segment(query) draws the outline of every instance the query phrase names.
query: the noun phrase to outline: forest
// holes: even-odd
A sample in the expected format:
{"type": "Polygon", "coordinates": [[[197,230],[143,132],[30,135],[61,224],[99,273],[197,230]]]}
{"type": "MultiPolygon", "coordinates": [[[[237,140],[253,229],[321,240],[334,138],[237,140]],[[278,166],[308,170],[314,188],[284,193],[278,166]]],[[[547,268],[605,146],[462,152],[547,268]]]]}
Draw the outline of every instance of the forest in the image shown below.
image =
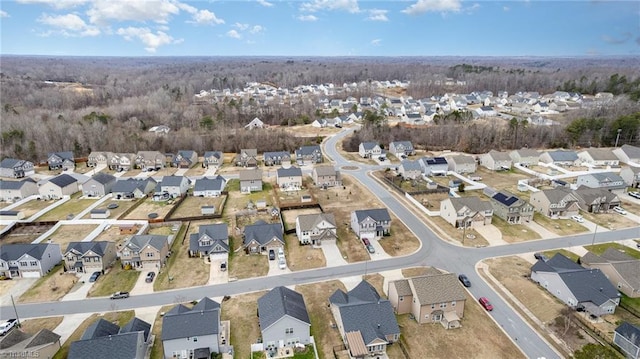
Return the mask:
{"type": "MultiPolygon", "coordinates": [[[[392,80],[411,81],[405,95],[418,99],[452,92],[467,93],[474,91],[536,91],[543,94],[561,90],[594,94],[598,92],[610,92],[617,95],[610,106],[577,111],[558,117],[557,126],[528,126],[523,119],[477,121],[450,114],[439,118],[438,124],[422,129],[391,127],[375,113],[369,112],[364,127],[343,145],[350,151],[362,140],[377,140],[385,144],[393,140],[408,139],[426,149],[445,149],[480,152],[492,149],[594,146],[611,146],[618,129],[622,129],[621,143],[638,144],[640,123],[640,75],[637,70],[637,58],[550,58],[366,57],[362,58],[212,57],[156,57],[142,58],[2,56],[0,77],[1,131],[1,157],[15,157],[42,162],[51,151],[72,150],[80,158],[95,150],[121,152],[133,152],[144,149],[172,152],[183,149],[235,152],[244,147],[257,147],[259,152],[273,150],[291,150],[317,138],[298,138],[278,127],[307,123],[320,116],[313,101],[300,101],[285,105],[274,104],[262,107],[252,102],[243,106],[234,99],[214,104],[194,104],[194,95],[202,90],[243,88],[247,82],[272,83],[284,88],[313,84],[392,80]],[[272,126],[268,131],[245,131],[241,128],[256,116],[272,126]],[[164,137],[149,133],[147,129],[157,125],[168,125],[172,131],[164,137]],[[465,82],[463,86],[450,87],[443,84],[446,77],[465,82]]],[[[349,96],[375,96],[372,90],[362,90],[349,96]]]]}

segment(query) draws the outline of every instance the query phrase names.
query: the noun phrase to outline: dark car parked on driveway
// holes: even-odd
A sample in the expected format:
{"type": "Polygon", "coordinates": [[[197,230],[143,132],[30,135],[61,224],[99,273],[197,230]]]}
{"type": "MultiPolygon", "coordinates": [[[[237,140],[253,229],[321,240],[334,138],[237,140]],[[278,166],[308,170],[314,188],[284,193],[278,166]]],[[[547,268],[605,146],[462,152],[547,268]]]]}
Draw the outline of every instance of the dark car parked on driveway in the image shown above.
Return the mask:
{"type": "Polygon", "coordinates": [[[275,260],[275,251],[272,249],[270,249],[269,252],[269,260],[275,260]]]}
{"type": "Polygon", "coordinates": [[[153,281],[155,277],[155,272],[148,272],[145,279],[145,282],[149,283],[153,282],[153,281]]]}
{"type": "Polygon", "coordinates": [[[101,276],[101,272],[97,271],[95,273],[94,271],[89,279],[89,282],[93,282],[97,281],[97,279],[101,276]]]}

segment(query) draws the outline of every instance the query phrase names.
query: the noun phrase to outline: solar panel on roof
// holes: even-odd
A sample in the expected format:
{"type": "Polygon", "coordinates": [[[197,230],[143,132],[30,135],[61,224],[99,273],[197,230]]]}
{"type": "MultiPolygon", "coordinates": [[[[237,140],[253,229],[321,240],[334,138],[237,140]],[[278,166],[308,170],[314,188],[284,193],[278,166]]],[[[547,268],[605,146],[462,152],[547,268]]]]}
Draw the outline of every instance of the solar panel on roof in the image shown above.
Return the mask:
{"type": "Polygon", "coordinates": [[[508,198],[505,194],[501,193],[496,193],[493,197],[494,199],[503,204],[507,206],[511,206],[513,204],[518,201],[518,198],[514,196],[509,196],[508,198]]]}

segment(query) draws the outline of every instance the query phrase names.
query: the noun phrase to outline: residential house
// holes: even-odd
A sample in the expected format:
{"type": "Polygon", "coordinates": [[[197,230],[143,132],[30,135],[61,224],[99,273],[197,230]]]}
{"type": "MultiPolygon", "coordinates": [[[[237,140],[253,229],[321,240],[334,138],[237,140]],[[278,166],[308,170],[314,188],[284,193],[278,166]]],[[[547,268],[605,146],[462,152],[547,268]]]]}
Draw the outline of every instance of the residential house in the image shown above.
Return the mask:
{"type": "Polygon", "coordinates": [[[389,144],[388,152],[392,154],[398,158],[403,158],[407,156],[415,155],[415,150],[412,143],[409,141],[394,141],[389,144]]]}
{"type": "Polygon", "coordinates": [[[583,267],[597,269],[603,272],[609,280],[619,291],[632,298],[640,298],[640,259],[635,258],[623,252],[613,248],[607,248],[603,254],[597,255],[592,252],[588,252],[580,259],[580,263],[583,267]]]}
{"type": "Polygon", "coordinates": [[[219,167],[223,165],[224,160],[224,156],[222,152],[220,151],[206,151],[204,154],[203,158],[203,162],[202,166],[205,168],[214,167],[219,167]]]}
{"type": "Polygon", "coordinates": [[[265,127],[265,125],[263,121],[256,117],[253,120],[243,127],[246,129],[250,130],[254,129],[263,128],[265,127]]]}
{"type": "Polygon", "coordinates": [[[576,183],[577,187],[584,186],[591,188],[595,188],[604,189],[614,192],[619,193],[623,192],[626,188],[626,184],[624,180],[620,175],[610,172],[605,173],[593,173],[581,175],[577,177],[576,183]]]}
{"type": "Polygon", "coordinates": [[[79,191],[78,181],[73,177],[67,174],[61,174],[57,176],[52,178],[40,186],[38,190],[40,195],[44,199],[59,199],[65,196],[69,196],[79,191]]]}
{"type": "Polygon", "coordinates": [[[319,145],[312,145],[310,146],[302,146],[295,151],[296,161],[297,165],[307,165],[319,163],[323,163],[323,156],[321,148],[319,145]]]}
{"type": "Polygon", "coordinates": [[[92,273],[98,271],[104,273],[106,269],[112,265],[116,258],[116,247],[114,242],[108,241],[92,241],[88,242],[69,242],[63,256],[65,267],[67,271],[73,271],[81,273],[92,273]]]}
{"type": "Polygon", "coordinates": [[[493,107],[489,106],[480,106],[482,107],[476,109],[475,112],[481,117],[489,117],[496,116],[497,114],[497,112],[493,107]]]}
{"type": "Polygon", "coordinates": [[[9,358],[16,357],[22,353],[28,353],[29,356],[35,358],[53,358],[56,353],[61,347],[60,335],[57,334],[47,329],[40,329],[36,334],[30,334],[26,333],[21,330],[12,330],[0,339],[0,358],[9,358]]]}
{"type": "Polygon", "coordinates": [[[258,168],[253,168],[255,169],[239,170],[240,189],[241,193],[246,193],[257,192],[262,191],[263,186],[262,179],[262,170],[258,168]]]}
{"type": "Polygon", "coordinates": [[[451,156],[446,157],[448,164],[448,170],[453,171],[460,174],[471,173],[475,172],[477,168],[477,164],[475,159],[473,157],[465,155],[455,155],[451,156]]]}
{"type": "Polygon", "coordinates": [[[161,337],[165,359],[210,359],[212,353],[219,353],[226,343],[220,318],[221,307],[219,303],[205,297],[190,309],[181,304],[179,304],[164,315],[162,321],[162,332],[161,337]]]}
{"type": "Polygon", "coordinates": [[[261,220],[259,220],[253,224],[245,226],[243,232],[244,241],[243,241],[246,252],[252,254],[258,254],[267,252],[271,249],[277,250],[279,248],[284,248],[283,229],[281,223],[267,223],[261,220]]]}
{"type": "Polygon", "coordinates": [[[15,201],[20,200],[39,193],[37,185],[35,181],[29,178],[18,181],[14,181],[0,180],[0,201],[15,201]]]}
{"type": "Polygon", "coordinates": [[[325,188],[338,186],[342,186],[342,180],[339,171],[332,165],[320,165],[313,168],[312,173],[312,178],[316,186],[319,187],[325,188]]]}
{"type": "Polygon", "coordinates": [[[378,143],[376,142],[363,142],[359,144],[359,155],[364,158],[376,158],[382,155],[382,149],[378,143]]]}
{"type": "Polygon", "coordinates": [[[219,197],[223,192],[227,182],[225,178],[219,175],[213,178],[203,177],[195,180],[193,192],[193,196],[200,197],[219,197]]]}
{"type": "Polygon", "coordinates": [[[124,242],[126,243],[117,251],[121,260],[122,265],[126,266],[128,265],[136,269],[158,269],[164,266],[169,252],[169,237],[162,235],[134,235],[124,242]]]}
{"type": "Polygon", "coordinates": [[[513,194],[505,191],[500,191],[492,195],[490,201],[493,208],[493,214],[511,224],[520,224],[524,222],[529,222],[533,219],[534,207],[526,201],[519,198],[513,194]]]}
{"type": "Polygon", "coordinates": [[[360,239],[365,238],[372,239],[376,239],[386,235],[390,234],[391,218],[386,208],[379,208],[377,209],[358,210],[351,212],[351,228],[358,237],[360,239]]]}
{"type": "Polygon", "coordinates": [[[299,167],[291,166],[293,167],[285,168],[282,167],[277,169],[277,183],[278,187],[285,191],[289,191],[300,190],[302,187],[302,171],[299,167]]]}
{"type": "Polygon", "coordinates": [[[619,174],[623,179],[626,185],[630,187],[636,188],[640,188],[640,167],[634,167],[630,166],[622,169],[619,174]]]}
{"type": "Polygon", "coordinates": [[[236,166],[241,167],[258,167],[257,153],[257,149],[241,149],[239,154],[236,156],[235,161],[236,166]]]}
{"type": "Polygon", "coordinates": [[[291,154],[287,151],[279,151],[275,152],[264,152],[263,156],[264,166],[271,166],[278,165],[282,166],[287,167],[291,165],[291,154]]]}
{"type": "Polygon", "coordinates": [[[607,190],[598,188],[590,188],[582,186],[573,191],[573,195],[578,199],[578,203],[581,209],[590,213],[595,213],[608,212],[621,204],[621,202],[617,195],[607,190]]]}
{"type": "Polygon", "coordinates": [[[61,169],[64,170],[71,169],[75,168],[75,161],[73,152],[69,151],[64,152],[57,152],[49,153],[47,159],[49,170],[61,169]]]}
{"type": "Polygon", "coordinates": [[[613,150],[613,153],[618,157],[619,161],[628,164],[640,164],[640,147],[633,146],[626,144],[620,147],[613,150]]]}
{"type": "Polygon", "coordinates": [[[613,153],[611,149],[603,148],[590,148],[577,153],[582,164],[594,167],[615,166],[619,166],[619,160],[617,156],[613,153]]]}
{"type": "Polygon", "coordinates": [[[203,257],[208,256],[223,255],[225,259],[229,251],[228,225],[225,223],[215,223],[217,224],[201,225],[199,226],[198,233],[192,233],[189,238],[189,255],[203,257]]]}
{"type": "Polygon", "coordinates": [[[539,161],[544,163],[557,165],[560,166],[574,166],[579,164],[579,159],[577,154],[575,151],[567,150],[556,150],[552,151],[543,152],[539,157],[539,161]]]}
{"type": "Polygon", "coordinates": [[[493,208],[490,202],[482,200],[478,197],[469,197],[447,198],[440,203],[440,215],[444,220],[452,225],[456,228],[474,228],[486,225],[491,224],[493,213],[493,208]]]}
{"type": "Polygon", "coordinates": [[[198,156],[196,151],[190,150],[179,150],[173,158],[171,166],[181,168],[185,169],[192,167],[198,163],[198,156]]]}
{"type": "Polygon", "coordinates": [[[116,177],[107,173],[99,172],[94,175],[86,182],[82,184],[83,195],[89,197],[102,197],[107,194],[111,193],[113,187],[116,182],[116,177]]]}
{"type": "Polygon", "coordinates": [[[418,160],[412,161],[414,160],[402,160],[398,168],[398,173],[401,175],[403,179],[408,180],[414,180],[420,178],[422,174],[422,168],[418,160]]]}
{"type": "Polygon", "coordinates": [[[166,156],[158,151],[138,151],[134,161],[135,167],[144,171],[149,171],[158,170],[164,168],[166,163],[166,156]]]}
{"type": "Polygon", "coordinates": [[[136,154],[132,153],[115,153],[108,157],[108,169],[113,170],[120,172],[128,171],[134,168],[136,161],[136,154]]]}
{"type": "Polygon", "coordinates": [[[625,321],[620,324],[614,331],[614,335],[613,340],[614,344],[618,347],[625,353],[627,358],[632,359],[640,359],[640,327],[625,321]]]}
{"type": "Polygon", "coordinates": [[[448,168],[448,163],[445,157],[423,157],[418,160],[422,170],[422,173],[426,176],[442,176],[447,174],[448,168]]]}
{"type": "Polygon", "coordinates": [[[521,165],[527,167],[532,166],[538,164],[540,155],[538,151],[533,149],[523,148],[518,150],[514,150],[509,153],[513,163],[517,163],[521,165]]]}
{"type": "Polygon", "coordinates": [[[303,296],[297,292],[282,286],[279,286],[274,288],[257,300],[259,322],[262,338],[262,342],[266,350],[272,352],[276,352],[278,348],[289,347],[294,347],[300,344],[305,345],[310,344],[310,328],[311,322],[306,307],[303,296]]]}
{"type": "Polygon", "coordinates": [[[487,153],[480,156],[480,164],[490,170],[497,171],[506,170],[510,170],[512,165],[512,160],[508,152],[503,152],[492,150],[487,153]]]}
{"type": "Polygon", "coordinates": [[[137,199],[142,198],[153,192],[157,185],[156,181],[151,178],[141,179],[127,178],[129,179],[121,179],[116,181],[111,190],[114,199],[137,199]]]}
{"type": "Polygon", "coordinates": [[[464,315],[464,308],[466,300],[466,294],[454,273],[447,274],[429,275],[393,281],[389,283],[388,296],[392,307],[397,314],[404,314],[411,313],[416,321],[421,324],[428,323],[439,323],[447,329],[457,328],[461,326],[461,320],[464,315]]]}
{"type": "Polygon", "coordinates": [[[164,176],[161,181],[157,184],[155,192],[153,196],[153,200],[165,200],[171,198],[177,198],[186,195],[190,182],[188,178],[184,176],[172,176],[164,176]]]}
{"type": "Polygon", "coordinates": [[[531,267],[531,280],[539,284],[561,301],[571,307],[583,310],[590,314],[597,316],[614,313],[616,307],[620,301],[620,295],[617,290],[600,270],[584,268],[558,252],[549,261],[539,260],[531,267]]]}
{"type": "Polygon", "coordinates": [[[299,215],[296,219],[296,234],[299,240],[300,244],[304,244],[321,245],[324,240],[335,241],[337,238],[337,228],[335,219],[333,214],[329,213],[321,213],[317,214],[299,215]]]}
{"type": "Polygon", "coordinates": [[[558,187],[551,189],[545,189],[537,192],[533,192],[530,197],[530,202],[533,206],[535,210],[550,218],[569,218],[574,215],[578,215],[580,207],[578,199],[575,197],[570,189],[563,187],[558,187]]]}
{"type": "Polygon", "coordinates": [[[148,352],[151,343],[150,336],[151,324],[148,323],[138,318],[134,317],[131,321],[127,323],[121,328],[117,325],[102,318],[97,320],[88,327],[83,334],[80,340],[72,342],[69,348],[67,359],[84,359],[88,358],[97,359],[120,358],[143,359],[148,356],[148,352]]]}
{"type": "Polygon", "coordinates": [[[89,155],[86,163],[87,167],[92,167],[105,166],[105,167],[109,165],[109,159],[115,155],[111,152],[96,151],[92,151],[89,155]]]}
{"type": "Polygon", "coordinates": [[[400,336],[400,329],[396,320],[390,301],[382,298],[371,284],[363,280],[354,288],[346,293],[339,289],[332,294],[329,299],[329,305],[340,334],[351,357],[358,358],[373,357],[385,354],[387,345],[397,342],[400,336]]]}
{"type": "Polygon", "coordinates": [[[5,244],[0,247],[0,275],[9,278],[38,278],[43,276],[51,270],[56,265],[62,261],[62,254],[59,244],[49,243],[38,243],[36,244],[5,244]]]}
{"type": "Polygon", "coordinates": [[[29,161],[10,158],[4,158],[0,163],[0,177],[13,178],[21,178],[35,174],[34,164],[29,161]]]}

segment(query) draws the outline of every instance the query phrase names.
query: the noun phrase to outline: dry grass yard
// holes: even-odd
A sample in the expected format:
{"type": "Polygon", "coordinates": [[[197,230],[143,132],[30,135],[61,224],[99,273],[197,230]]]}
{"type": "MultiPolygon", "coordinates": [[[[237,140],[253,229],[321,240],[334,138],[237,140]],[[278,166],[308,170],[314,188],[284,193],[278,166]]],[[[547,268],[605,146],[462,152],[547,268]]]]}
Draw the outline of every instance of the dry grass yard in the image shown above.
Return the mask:
{"type": "Polygon", "coordinates": [[[540,239],[541,237],[538,233],[533,230],[522,224],[510,224],[495,215],[492,219],[492,224],[499,229],[502,234],[502,239],[509,243],[514,243],[526,241],[531,240],[540,239]]]}
{"type": "Polygon", "coordinates": [[[581,214],[585,219],[595,223],[599,226],[612,230],[616,229],[634,227],[638,227],[638,223],[630,219],[625,215],[622,215],[612,211],[609,213],[599,213],[595,214],[593,213],[581,212],[581,214]]]}
{"type": "Polygon", "coordinates": [[[488,246],[489,242],[473,228],[469,228],[465,230],[461,228],[455,228],[439,216],[429,217],[427,224],[440,230],[440,233],[446,234],[445,239],[452,241],[461,243],[465,246],[474,247],[488,246]]]}
{"type": "Polygon", "coordinates": [[[96,237],[93,241],[110,241],[116,243],[116,248],[118,249],[130,235],[128,234],[120,234],[120,230],[118,226],[112,226],[107,229],[101,232],[101,234],[96,237]]]}
{"type": "Polygon", "coordinates": [[[250,345],[257,342],[261,335],[258,323],[257,310],[257,300],[267,292],[257,292],[255,293],[245,294],[232,297],[221,305],[221,320],[227,320],[231,321],[230,329],[231,329],[230,342],[234,347],[234,358],[251,358],[250,345]]]}
{"type": "Polygon", "coordinates": [[[52,225],[37,225],[35,226],[29,226],[19,227],[14,229],[6,236],[2,240],[2,244],[12,244],[23,243],[23,244],[32,243],[36,239],[49,230],[54,226],[52,225]]]}
{"type": "Polygon", "coordinates": [[[171,218],[176,219],[187,217],[202,216],[201,207],[207,205],[207,206],[214,205],[216,215],[222,213],[222,207],[224,203],[226,196],[214,197],[201,197],[187,196],[178,206],[178,207],[172,215],[171,218]]]}
{"type": "Polygon", "coordinates": [[[431,211],[440,211],[440,203],[450,197],[447,193],[434,193],[432,194],[425,194],[413,195],[414,199],[420,203],[426,208],[431,211]]]}
{"type": "Polygon", "coordinates": [[[78,279],[74,273],[64,273],[62,264],[58,264],[46,275],[40,278],[24,293],[17,299],[17,302],[24,303],[29,303],[51,301],[57,301],[70,291],[78,281],[78,279]]]}
{"type": "Polygon", "coordinates": [[[21,330],[26,333],[33,334],[37,333],[41,329],[47,329],[53,331],[61,323],[64,318],[62,315],[58,317],[54,317],[38,318],[29,319],[22,321],[21,319],[21,330]]]}
{"type": "Polygon", "coordinates": [[[242,279],[266,276],[268,273],[269,267],[268,258],[266,255],[254,254],[250,255],[246,254],[244,250],[237,250],[241,245],[242,247],[241,238],[233,241],[233,248],[236,249],[233,253],[229,253],[229,278],[242,279]],[[235,244],[240,241],[239,245],[235,244]]]}
{"type": "MultiPolygon", "coordinates": [[[[109,217],[111,219],[116,219],[122,215],[126,210],[130,208],[136,204],[138,200],[116,200],[112,201],[105,201],[99,206],[95,208],[100,209],[107,209],[107,206],[114,203],[118,205],[118,208],[113,209],[109,209],[110,214],[109,217]]],[[[82,219],[91,219],[91,214],[87,213],[82,219]]],[[[144,199],[140,199],[141,202],[144,199]]]]}
{"type": "Polygon", "coordinates": [[[254,206],[257,201],[263,200],[266,201],[266,208],[270,208],[274,206],[276,202],[275,203],[272,187],[272,185],[268,183],[263,183],[263,190],[259,192],[254,192],[250,194],[246,194],[240,193],[239,184],[239,180],[230,180],[227,185],[227,189],[229,193],[223,213],[226,216],[231,216],[239,211],[246,210],[250,201],[254,206]]]}
{"type": "MultiPolygon", "coordinates": [[[[476,171],[474,174],[482,177],[482,182],[488,186],[499,190],[504,189],[517,185],[518,180],[525,179],[531,177],[519,171],[514,169],[507,171],[492,171],[482,166],[478,166],[476,171]]],[[[515,191],[514,194],[518,194],[515,191]]]]}
{"type": "Polygon", "coordinates": [[[442,274],[443,273],[439,270],[433,267],[414,267],[412,268],[408,268],[402,269],[402,275],[406,278],[421,276],[442,274]]]}
{"type": "Polygon", "coordinates": [[[199,159],[199,163],[196,165],[190,168],[186,171],[185,176],[192,177],[196,177],[203,176],[207,170],[207,168],[202,167],[203,158],[201,156],[199,159]]]}
{"type": "MultiPolygon", "coordinates": [[[[191,226],[187,234],[187,225],[183,224],[179,231],[178,231],[170,249],[172,253],[167,262],[166,266],[160,269],[153,284],[154,291],[159,291],[171,289],[184,288],[204,285],[208,283],[211,265],[205,259],[196,257],[192,258],[188,257],[189,245],[189,234],[198,232],[198,226],[191,226]]],[[[158,227],[164,229],[165,227],[158,227]]]]}
{"type": "Polygon", "coordinates": [[[552,219],[537,212],[534,215],[534,221],[548,230],[561,236],[565,236],[587,232],[588,230],[587,228],[571,219],[552,219]]]}
{"type": "Polygon", "coordinates": [[[98,225],[92,224],[80,224],[78,225],[63,225],[59,227],[56,231],[43,241],[44,244],[47,240],[51,240],[52,242],[60,245],[60,249],[64,252],[66,250],[68,243],[73,242],[79,242],[81,241],[94,230],[98,227],[98,225]]]}
{"type": "Polygon", "coordinates": [[[288,268],[293,271],[297,271],[318,268],[326,267],[326,259],[321,248],[315,248],[310,245],[300,245],[297,237],[294,233],[289,235],[285,235],[286,249],[286,256],[288,268]]]}
{"type": "Polygon", "coordinates": [[[164,218],[173,206],[175,202],[174,200],[164,201],[154,201],[149,198],[147,198],[136,208],[123,219],[132,219],[147,220],[149,219],[148,215],[151,213],[155,213],[159,216],[156,218],[164,218]]]}
{"type": "Polygon", "coordinates": [[[105,274],[99,277],[90,290],[87,297],[97,297],[108,296],[117,291],[123,291],[130,292],[134,287],[137,280],[140,275],[144,275],[143,272],[131,269],[127,270],[123,269],[119,260],[117,260],[111,268],[107,270],[105,274]]]}
{"type": "Polygon", "coordinates": [[[41,210],[56,202],[55,200],[46,201],[44,200],[31,200],[13,209],[15,210],[23,212],[25,216],[25,219],[32,216],[41,210]]]}
{"type": "MultiPolygon", "coordinates": [[[[65,220],[71,215],[75,216],[96,202],[96,199],[86,199],[72,198],[60,206],[59,206],[49,211],[43,215],[37,218],[38,221],[48,221],[65,220]]],[[[79,191],[76,195],[81,193],[79,191]]]]}
{"type": "Polygon", "coordinates": [[[301,209],[289,210],[282,211],[282,215],[284,223],[285,229],[286,230],[290,229],[294,229],[296,224],[296,218],[301,215],[316,214],[322,213],[319,208],[309,208],[305,209],[301,209]]]}

